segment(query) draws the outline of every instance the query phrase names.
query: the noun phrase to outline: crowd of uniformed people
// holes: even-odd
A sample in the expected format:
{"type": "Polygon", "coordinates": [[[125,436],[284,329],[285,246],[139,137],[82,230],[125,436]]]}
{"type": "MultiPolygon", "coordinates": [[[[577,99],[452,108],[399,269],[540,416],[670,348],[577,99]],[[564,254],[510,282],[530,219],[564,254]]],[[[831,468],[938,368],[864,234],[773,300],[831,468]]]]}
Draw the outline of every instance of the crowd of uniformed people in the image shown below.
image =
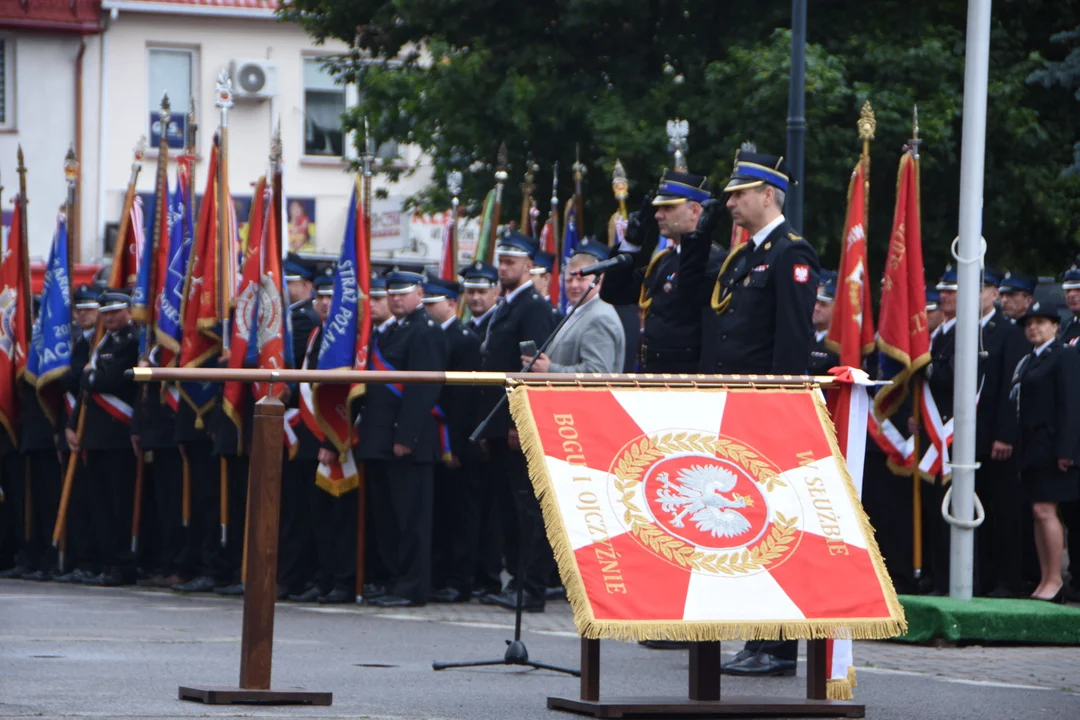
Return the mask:
{"type": "MultiPolygon", "coordinates": [[[[826,346],[837,282],[782,214],[789,179],[783,158],[742,150],[720,198],[701,176],[670,170],[631,216],[618,248],[587,240],[578,247],[563,277],[552,277],[553,259],[534,238],[511,229],[498,239],[494,265],[475,261],[453,282],[425,275],[422,267],[397,266],[371,280],[369,357],[394,370],[519,371],[526,362],[542,372],[825,374],[838,360],[826,346]],[[728,212],[750,237],[731,253],[712,241],[728,212]],[[569,273],[620,252],[633,261],[612,267],[599,281],[569,273]],[[537,354],[564,317],[549,298],[551,283],[559,283],[574,312],[544,352],[537,354]]],[[[135,583],[182,592],[244,593],[242,558],[250,443],[218,407],[204,418],[160,384],[137,386],[124,372],[139,363],[139,336],[125,291],[80,287],[72,298],[77,338],[64,388],[71,399],[65,417],[47,417],[31,386],[24,385],[19,445],[0,432],[0,476],[4,493],[0,564],[5,578],[115,586],[135,583]],[[68,454],[79,456],[61,555],[51,542],[68,454]],[[144,472],[138,552],[131,543],[135,474],[144,472]],[[91,348],[97,317],[103,318],[105,337],[91,348]],[[80,438],[75,422],[84,401],[87,421],[80,438]]],[[[326,603],[363,602],[385,607],[478,601],[514,610],[520,577],[525,611],[542,611],[561,586],[516,430],[499,387],[371,384],[354,406],[358,430],[353,455],[364,474],[363,492],[332,493],[316,479],[319,466],[337,455],[306,419],[293,425],[299,447],[284,463],[278,577],[278,599],[326,603]],[[357,586],[358,547],[363,549],[364,582],[357,586]]],[[[1070,592],[1062,578],[1063,525],[1080,528],[1080,484],[1075,463],[1080,452],[1080,363],[1072,346],[1080,336],[1080,269],[1072,267],[1063,284],[1072,318],[1062,324],[1055,309],[1034,302],[1034,277],[983,272],[976,486],[988,519],[977,532],[976,588],[983,595],[1061,600],[1070,592]]],[[[940,477],[925,477],[923,517],[925,561],[917,574],[913,563],[911,483],[889,469],[886,454],[868,439],[863,499],[898,591],[945,593],[948,583],[948,528],[938,512],[946,485],[940,477]]],[[[285,267],[296,366],[315,368],[334,279],[294,256],[285,267]]],[[[945,422],[950,421],[955,358],[956,273],[948,269],[927,297],[932,361],[923,373],[945,422]]],[[[724,666],[725,672],[756,675],[794,674],[794,642],[757,642],[724,666]]],[[[1080,531],[1069,534],[1074,583],[1080,579],[1080,531]]],[[[308,389],[295,385],[284,398],[295,409],[308,389]]],[[[921,431],[915,423],[896,422],[909,433],[921,431]]]]}

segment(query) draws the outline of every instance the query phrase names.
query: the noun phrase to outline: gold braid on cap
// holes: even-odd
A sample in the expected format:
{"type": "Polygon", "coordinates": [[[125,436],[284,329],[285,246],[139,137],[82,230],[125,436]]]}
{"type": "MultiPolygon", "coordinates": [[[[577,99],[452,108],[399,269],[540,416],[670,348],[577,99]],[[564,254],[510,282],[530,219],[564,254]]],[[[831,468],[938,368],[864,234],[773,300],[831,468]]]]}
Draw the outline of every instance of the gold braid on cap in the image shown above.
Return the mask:
{"type": "Polygon", "coordinates": [[[714,285],[711,301],[711,308],[718,314],[725,312],[731,301],[731,292],[728,293],[721,298],[722,285],[721,284],[721,279],[733,259],[748,246],[752,244],[752,239],[748,239],[732,252],[730,252],[722,265],[714,285]]]}
{"type": "Polygon", "coordinates": [[[639,295],[639,306],[643,313],[647,314],[651,308],[652,298],[648,295],[646,283],[655,267],[661,258],[670,252],[671,248],[669,247],[657,253],[650,262],[646,269],[639,295]]]}

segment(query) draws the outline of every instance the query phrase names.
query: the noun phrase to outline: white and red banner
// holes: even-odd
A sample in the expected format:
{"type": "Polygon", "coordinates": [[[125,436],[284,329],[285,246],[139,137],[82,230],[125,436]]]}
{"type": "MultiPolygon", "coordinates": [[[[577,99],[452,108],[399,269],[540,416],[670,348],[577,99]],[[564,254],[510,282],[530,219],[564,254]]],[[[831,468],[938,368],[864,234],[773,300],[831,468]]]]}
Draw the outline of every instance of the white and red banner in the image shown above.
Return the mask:
{"type": "Polygon", "coordinates": [[[540,388],[522,386],[513,391],[510,403],[561,572],[581,635],[591,638],[705,640],[846,637],[855,639],[892,637],[902,632],[906,623],[834,434],[823,399],[817,390],[540,388]]]}
{"type": "Polygon", "coordinates": [[[867,163],[861,158],[852,173],[849,185],[847,215],[841,246],[841,254],[832,322],[826,340],[826,346],[838,355],[841,366],[858,367],[862,366],[862,357],[874,349],[875,341],[868,271],[866,227],[866,203],[868,191],[867,163]]]}

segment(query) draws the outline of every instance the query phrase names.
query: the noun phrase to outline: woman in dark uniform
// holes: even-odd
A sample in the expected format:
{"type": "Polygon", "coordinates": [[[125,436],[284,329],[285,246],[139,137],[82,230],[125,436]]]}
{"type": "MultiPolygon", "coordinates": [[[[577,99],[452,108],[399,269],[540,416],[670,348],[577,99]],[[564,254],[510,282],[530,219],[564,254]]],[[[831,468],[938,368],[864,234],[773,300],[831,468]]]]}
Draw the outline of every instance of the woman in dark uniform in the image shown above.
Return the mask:
{"type": "Polygon", "coordinates": [[[1064,603],[1064,587],[1061,569],[1064,544],[1063,528],[1058,516],[1058,503],[1076,501],[1080,496],[1080,480],[1076,464],[1080,434],[1080,358],[1074,349],[1062,345],[1056,338],[1059,321],[1055,311],[1035,303],[1022,318],[1027,338],[1034,350],[1019,362],[1014,374],[1012,396],[1017,403],[1019,426],[1019,460],[1022,484],[1027,498],[1032,504],[1036,545],[1040,566],[1041,580],[1031,598],[1064,603]]]}

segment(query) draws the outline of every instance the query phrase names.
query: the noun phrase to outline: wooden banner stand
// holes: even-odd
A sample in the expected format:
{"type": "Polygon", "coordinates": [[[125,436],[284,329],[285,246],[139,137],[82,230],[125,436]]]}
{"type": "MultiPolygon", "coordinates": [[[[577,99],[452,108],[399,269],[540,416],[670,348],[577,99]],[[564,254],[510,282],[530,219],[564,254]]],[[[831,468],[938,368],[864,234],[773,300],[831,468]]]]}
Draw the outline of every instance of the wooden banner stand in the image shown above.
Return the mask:
{"type": "Polygon", "coordinates": [[[270,686],[272,661],[282,469],[284,405],[272,395],[259,401],[255,406],[249,476],[250,516],[247,526],[246,561],[247,572],[245,586],[239,687],[179,687],[179,699],[216,705],[236,703],[270,705],[301,704],[328,706],[332,704],[332,693],[298,689],[272,690],[270,686]]]}
{"type": "Polygon", "coordinates": [[[689,660],[689,691],[687,699],[672,697],[629,697],[600,699],[600,640],[581,638],[581,673],[580,698],[548,697],[547,707],[602,718],[621,718],[625,716],[712,716],[852,717],[859,718],[865,717],[865,706],[848,701],[828,700],[826,693],[827,669],[825,661],[825,640],[808,640],[807,677],[807,698],[745,697],[721,697],[720,671],[721,651],[719,642],[696,642],[691,644],[689,660]]]}

